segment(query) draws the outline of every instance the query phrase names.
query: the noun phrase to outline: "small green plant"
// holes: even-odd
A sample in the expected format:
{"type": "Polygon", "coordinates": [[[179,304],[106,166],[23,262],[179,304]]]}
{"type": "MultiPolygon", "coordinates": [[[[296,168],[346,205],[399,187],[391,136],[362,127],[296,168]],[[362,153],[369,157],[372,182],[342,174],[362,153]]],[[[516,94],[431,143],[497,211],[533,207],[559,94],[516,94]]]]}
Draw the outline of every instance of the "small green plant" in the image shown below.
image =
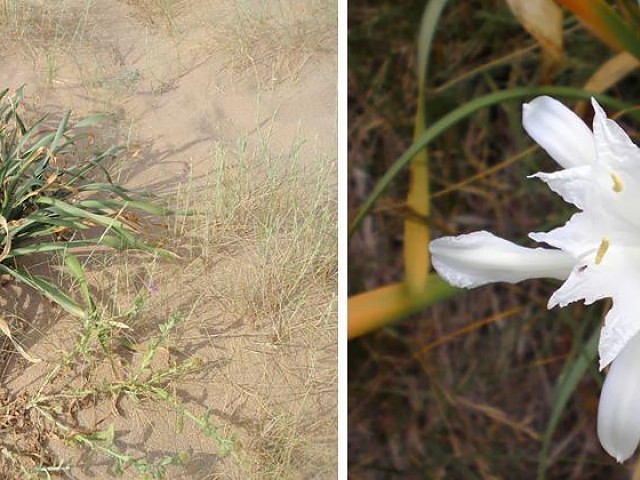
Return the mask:
{"type": "MultiPolygon", "coordinates": [[[[100,114],[71,124],[70,113],[64,114],[55,127],[48,127],[48,116],[43,116],[28,127],[21,114],[22,88],[11,96],[7,88],[0,92],[0,272],[30,287],[83,321],[74,348],[48,371],[45,382],[35,394],[5,398],[1,401],[7,434],[25,435],[12,421],[33,416],[44,424],[25,427],[35,431],[42,427],[47,434],[114,460],[114,473],[120,474],[131,467],[146,478],[165,478],[167,466],[184,464],[187,458],[183,452],[152,461],[122,451],[112,443],[117,433],[112,426],[104,428],[80,428],[73,419],[63,415],[73,401],[89,405],[101,399],[113,399],[123,395],[138,402],[147,399],[166,403],[199,426],[205,433],[230,443],[209,422],[208,415],[195,415],[185,408],[168,387],[170,382],[198,370],[201,364],[196,360],[189,360],[154,369],[152,363],[157,349],[167,341],[170,332],[181,317],[177,313],[160,326],[160,337],[150,339],[141,364],[126,371],[125,359],[114,360],[113,346],[123,344],[131,329],[123,320],[136,313],[143,298],[139,294],[124,319],[106,315],[104,309],[93,299],[79,254],[93,254],[102,249],[138,249],[158,255],[172,255],[168,251],[152,246],[139,237],[139,220],[132,210],[154,215],[168,215],[169,210],[140,199],[113,182],[104,163],[114,158],[121,150],[116,146],[99,151],[91,146],[89,128],[104,119],[100,114]],[[107,358],[121,366],[122,378],[94,382],[93,388],[86,385],[78,389],[59,390],[68,384],[60,377],[71,378],[78,373],[76,367],[94,365],[99,358],[107,358]],[[66,288],[61,283],[32,273],[24,260],[35,255],[56,255],[73,279],[73,285],[66,288]],[[80,303],[72,298],[70,289],[77,293],[80,303]],[[98,182],[98,174],[106,179],[98,182]]],[[[2,441],[0,445],[0,473],[19,472],[27,478],[50,478],[51,474],[66,473],[72,467],[61,459],[58,463],[47,447],[38,441],[30,446],[26,442],[13,444],[2,441]],[[34,451],[38,462],[29,461],[34,451]]],[[[0,316],[0,330],[13,341],[8,325],[0,316]]],[[[36,361],[16,344],[19,353],[29,360],[36,361]]]]}
{"type": "Polygon", "coordinates": [[[89,134],[87,128],[105,119],[104,115],[91,116],[74,124],[70,122],[70,112],[64,114],[55,129],[45,127],[48,116],[43,116],[28,127],[19,113],[23,94],[22,87],[12,96],[6,88],[0,94],[0,271],[29,286],[78,317],[86,318],[93,310],[82,268],[72,253],[100,247],[147,250],[162,254],[170,254],[145,243],[137,234],[137,220],[130,210],[138,210],[154,215],[167,215],[169,210],[146,201],[134,200],[133,195],[121,186],[113,183],[103,163],[112,158],[121,150],[116,146],[100,151],[82,151],[81,146],[88,145],[89,134]],[[40,254],[62,254],[70,271],[79,282],[86,305],[80,305],[60,286],[40,276],[33,275],[19,263],[22,258],[40,254]],[[94,180],[93,175],[97,170],[107,179],[101,182],[94,180]]]}
{"type": "MultiPolygon", "coordinates": [[[[194,424],[202,434],[215,439],[220,456],[235,455],[240,445],[235,433],[226,434],[211,422],[209,409],[198,412],[187,406],[175,391],[175,384],[207,370],[207,362],[197,357],[175,358],[170,353],[176,326],[183,321],[182,312],[175,311],[160,325],[156,336],[139,336],[131,328],[108,328],[116,324],[127,326],[114,320],[101,305],[96,304],[95,312],[83,331],[78,332],[73,348],[51,365],[42,383],[33,391],[23,391],[18,395],[9,394],[0,404],[6,437],[0,438],[0,478],[51,478],[55,474],[65,473],[66,478],[74,478],[74,472],[86,462],[106,462],[115,477],[134,472],[142,479],[170,479],[170,468],[180,469],[189,463],[189,453],[185,450],[154,457],[129,448],[120,441],[127,435],[116,424],[121,410],[131,414],[151,405],[163,405],[178,416],[176,435],[181,433],[185,420],[194,424]],[[111,413],[95,424],[78,421],[82,413],[92,411],[102,404],[112,404],[111,413]],[[64,444],[63,451],[53,451],[48,444],[52,438],[64,444]],[[95,368],[107,362],[113,367],[99,374],[95,368]],[[13,435],[32,440],[13,443],[7,440],[13,435]],[[165,352],[160,358],[156,358],[159,351],[165,352]],[[25,426],[30,430],[29,435],[23,431],[25,426]],[[134,351],[141,355],[130,355],[134,351]]],[[[139,304],[141,295],[132,301],[139,304]]]]}

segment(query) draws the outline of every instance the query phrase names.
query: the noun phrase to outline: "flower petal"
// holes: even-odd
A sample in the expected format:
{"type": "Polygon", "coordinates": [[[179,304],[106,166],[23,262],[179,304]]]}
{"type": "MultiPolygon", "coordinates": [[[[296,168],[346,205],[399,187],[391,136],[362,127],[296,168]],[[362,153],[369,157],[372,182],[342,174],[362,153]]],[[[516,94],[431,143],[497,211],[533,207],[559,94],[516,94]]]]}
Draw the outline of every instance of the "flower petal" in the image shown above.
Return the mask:
{"type": "MultiPolygon", "coordinates": [[[[607,118],[606,114],[594,98],[591,102],[595,112],[593,123],[594,143],[598,162],[603,165],[614,169],[621,164],[635,163],[637,165],[640,161],[640,150],[631,140],[624,130],[614,121],[607,118]]],[[[637,167],[633,170],[637,171],[637,167]]]]}
{"type": "Polygon", "coordinates": [[[591,304],[598,300],[610,296],[608,291],[604,288],[610,285],[611,279],[606,277],[599,272],[593,272],[598,267],[592,266],[576,265],[576,267],[562,286],[552,294],[548,302],[548,308],[551,309],[558,305],[563,308],[570,303],[581,300],[587,305],[591,304]]]}
{"type": "Polygon", "coordinates": [[[440,276],[454,286],[470,288],[501,281],[513,283],[532,278],[546,278],[567,279],[575,263],[575,259],[569,254],[559,250],[538,248],[534,249],[522,247],[484,231],[480,231],[455,237],[443,237],[430,242],[430,250],[434,267],[440,276]]]}
{"type": "Polygon", "coordinates": [[[634,452],[640,440],[640,335],[635,335],[624,348],[613,362],[607,375],[603,386],[598,409],[597,430],[600,442],[605,450],[619,462],[627,460],[634,452]]]}
{"type": "Polygon", "coordinates": [[[603,236],[602,229],[597,227],[603,227],[602,223],[595,222],[594,216],[581,212],[573,215],[567,223],[548,232],[533,232],[529,234],[529,237],[537,242],[546,243],[554,247],[570,253],[576,258],[582,260],[586,258],[591,253],[595,254],[603,236]]]}
{"type": "Polygon", "coordinates": [[[526,131],[559,165],[565,168],[594,164],[596,160],[596,154],[594,145],[593,134],[586,124],[574,113],[560,102],[548,96],[540,96],[529,103],[523,105],[523,126],[526,131]]]}
{"type": "Polygon", "coordinates": [[[639,292],[640,287],[635,270],[640,263],[636,255],[631,255],[627,246],[616,241],[612,240],[603,251],[598,245],[577,260],[575,268],[562,286],[549,298],[548,309],[558,305],[562,307],[581,299],[587,305],[604,298],[611,297],[614,301],[614,306],[623,307],[630,307],[629,303],[623,306],[622,302],[630,298],[639,298],[637,294],[632,293],[635,286],[639,292]]]}
{"type": "Polygon", "coordinates": [[[629,281],[623,285],[618,285],[618,291],[612,294],[613,300],[613,306],[607,314],[602,329],[599,344],[600,369],[604,368],[617,357],[626,346],[640,331],[640,322],[638,316],[640,312],[640,299],[638,295],[640,281],[634,281],[623,273],[618,275],[626,278],[618,283],[629,281]]]}
{"type": "Polygon", "coordinates": [[[529,178],[538,178],[545,182],[550,189],[562,197],[566,202],[571,203],[583,210],[587,205],[594,192],[594,177],[593,166],[586,165],[550,173],[540,172],[529,176],[529,178]]]}

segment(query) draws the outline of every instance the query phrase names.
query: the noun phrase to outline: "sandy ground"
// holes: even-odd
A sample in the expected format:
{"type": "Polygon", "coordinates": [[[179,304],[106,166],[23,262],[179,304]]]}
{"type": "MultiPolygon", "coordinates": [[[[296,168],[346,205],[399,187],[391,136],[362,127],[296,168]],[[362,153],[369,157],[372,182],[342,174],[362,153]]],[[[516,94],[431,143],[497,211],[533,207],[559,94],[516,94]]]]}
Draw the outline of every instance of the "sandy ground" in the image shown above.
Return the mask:
{"type": "MultiPolygon", "coordinates": [[[[293,2],[284,9],[283,2],[195,1],[72,0],[63,2],[23,2],[33,7],[9,7],[5,20],[11,47],[0,51],[0,87],[26,87],[26,105],[35,111],[61,112],[72,108],[76,119],[95,112],[111,112],[115,118],[95,136],[127,145],[127,157],[120,162],[118,176],[131,190],[147,190],[198,207],[201,189],[216,187],[210,176],[224,155],[229,168],[255,168],[255,175],[266,175],[260,157],[272,158],[267,168],[289,172],[291,159],[297,162],[293,183],[302,189],[321,181],[328,196],[335,195],[336,129],[336,28],[316,30],[319,11],[335,9],[324,2],[293,2]],[[281,35],[282,28],[291,28],[291,37],[281,35]],[[244,156],[236,153],[243,148],[255,154],[244,156]]],[[[179,415],[157,403],[139,404],[119,397],[117,407],[104,402],[79,408],[77,416],[82,425],[114,425],[116,444],[127,452],[155,457],[186,451],[190,458],[184,468],[169,468],[169,478],[334,478],[337,466],[337,399],[336,294],[331,280],[306,293],[303,301],[283,307],[243,308],[236,292],[245,289],[264,292],[269,286],[261,275],[270,255],[296,256],[295,239],[276,233],[266,241],[236,237],[210,229],[203,236],[184,228],[183,260],[168,263],[131,256],[88,270],[95,282],[115,282],[127,270],[127,282],[136,285],[151,275],[159,291],[147,307],[144,327],[151,334],[173,312],[180,310],[185,318],[174,341],[177,356],[200,358],[206,364],[204,371],[172,385],[173,391],[194,413],[211,412],[210,421],[227,438],[236,437],[232,454],[221,456],[219,443],[187,422],[181,428],[179,415]]],[[[34,329],[21,341],[45,362],[29,366],[18,360],[4,374],[4,386],[15,395],[38,390],[48,369],[73,337],[74,321],[54,313],[30,294],[17,294],[11,307],[34,316],[27,320],[34,329]]],[[[111,478],[113,465],[103,457],[88,455],[57,439],[50,439],[50,447],[72,465],[74,478],[111,478]]],[[[96,292],[107,298],[117,289],[96,285],[96,292]]],[[[98,365],[85,378],[100,378],[104,365],[98,365]]],[[[170,350],[159,352],[159,362],[170,362],[170,350]]]]}

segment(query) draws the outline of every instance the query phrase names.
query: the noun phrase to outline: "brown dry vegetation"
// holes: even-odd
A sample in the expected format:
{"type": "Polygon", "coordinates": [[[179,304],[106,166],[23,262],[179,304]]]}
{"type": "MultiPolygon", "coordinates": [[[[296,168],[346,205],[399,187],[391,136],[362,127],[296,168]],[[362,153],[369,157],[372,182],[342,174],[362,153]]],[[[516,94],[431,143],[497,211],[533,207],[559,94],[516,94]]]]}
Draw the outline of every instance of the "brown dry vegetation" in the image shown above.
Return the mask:
{"type": "MultiPolygon", "coordinates": [[[[573,360],[598,324],[608,305],[600,304],[586,308],[582,304],[547,312],[546,303],[557,284],[550,281],[530,281],[516,285],[494,285],[463,293],[399,323],[349,343],[349,470],[351,478],[535,478],[543,437],[553,403],[554,388],[565,361],[573,360]]],[[[519,159],[518,155],[533,144],[521,128],[520,103],[511,102],[481,112],[441,136],[429,149],[432,196],[432,236],[455,234],[484,229],[526,245],[528,231],[545,231],[566,221],[571,211],[540,182],[526,179],[527,174],[556,169],[552,161],[540,150],[519,159]]],[[[378,178],[410,144],[416,107],[416,38],[424,2],[395,3],[382,0],[373,2],[355,1],[349,3],[349,213],[354,214],[378,178]]],[[[502,88],[543,83],[540,50],[509,12],[503,0],[450,1],[438,26],[428,80],[427,111],[428,123],[477,96],[502,88]]],[[[562,416],[550,446],[548,478],[628,478],[634,463],[620,467],[602,451],[595,435],[595,416],[602,377],[594,361],[562,416]]],[[[402,227],[406,177],[401,175],[349,242],[349,291],[353,294],[402,279],[402,227]]],[[[567,55],[548,81],[556,85],[580,86],[611,53],[573,19],[565,20],[567,55]]],[[[632,104],[639,95],[636,73],[608,93],[632,104]]],[[[632,137],[638,138],[633,123],[622,122],[632,137]]]]}
{"type": "MultiPolygon", "coordinates": [[[[173,261],[137,253],[86,252],[82,259],[100,315],[83,325],[14,282],[2,283],[2,311],[25,350],[44,361],[30,365],[5,341],[0,396],[0,478],[112,478],[120,465],[126,478],[333,478],[337,467],[336,401],[337,397],[337,190],[335,124],[336,2],[274,2],[186,0],[24,2],[0,1],[0,38],[6,47],[1,55],[0,87],[27,84],[26,116],[73,109],[75,119],[96,111],[111,113],[111,120],[91,134],[97,144],[119,143],[126,148],[110,171],[129,188],[159,195],[153,200],[180,211],[193,210],[198,214],[163,218],[131,217],[142,225],[143,235],[181,256],[173,261]],[[252,24],[245,13],[252,10],[260,21],[252,24]]],[[[33,267],[76,289],[55,258],[36,258],[33,267]]]]}

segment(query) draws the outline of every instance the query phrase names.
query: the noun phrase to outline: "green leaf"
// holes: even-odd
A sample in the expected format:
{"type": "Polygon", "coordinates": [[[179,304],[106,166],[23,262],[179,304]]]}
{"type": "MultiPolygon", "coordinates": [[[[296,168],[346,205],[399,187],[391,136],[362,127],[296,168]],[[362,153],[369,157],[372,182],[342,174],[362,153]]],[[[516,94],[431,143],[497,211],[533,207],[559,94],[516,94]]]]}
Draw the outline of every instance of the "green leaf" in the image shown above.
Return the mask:
{"type": "Polygon", "coordinates": [[[78,186],[78,190],[82,192],[109,192],[117,195],[122,198],[126,200],[132,200],[129,196],[130,192],[125,188],[121,186],[110,183],[92,183],[78,186]]]}
{"type": "Polygon", "coordinates": [[[15,258],[21,256],[26,256],[36,254],[62,252],[68,251],[71,252],[76,252],[81,249],[85,249],[88,247],[96,247],[100,245],[94,238],[89,240],[85,240],[59,241],[39,243],[23,247],[13,248],[7,256],[6,258],[15,258]]]}
{"type": "Polygon", "coordinates": [[[110,209],[125,210],[130,208],[137,209],[156,216],[166,216],[172,214],[171,210],[160,206],[145,202],[125,200],[114,200],[108,199],[106,200],[86,200],[78,202],[77,205],[84,208],[93,209],[106,210],[110,209]]]}
{"type": "Polygon", "coordinates": [[[68,111],[63,116],[59,124],[56,132],[49,147],[50,151],[54,153],[57,151],[58,144],[63,135],[67,131],[67,127],[71,113],[72,112],[68,111]]]}
{"type": "Polygon", "coordinates": [[[49,206],[49,209],[57,213],[63,217],[68,216],[72,216],[88,220],[94,224],[99,225],[116,230],[118,234],[129,235],[124,224],[117,219],[94,213],[88,211],[60,200],[49,197],[37,198],[37,203],[44,206],[49,206]]]}
{"type": "Polygon", "coordinates": [[[73,127],[74,129],[78,128],[82,128],[96,125],[103,122],[108,119],[114,116],[111,114],[100,113],[102,114],[97,114],[84,118],[76,123],[75,123],[73,127]]]}
{"type": "Polygon", "coordinates": [[[542,441],[542,447],[538,466],[537,479],[544,480],[547,465],[548,453],[551,440],[561,417],[566,408],[567,404],[585,373],[593,364],[597,355],[598,346],[600,335],[600,328],[597,328],[589,339],[586,344],[581,345],[577,354],[573,360],[566,362],[564,366],[553,395],[551,415],[546,427],[542,441]]]}
{"type": "Polygon", "coordinates": [[[428,76],[428,64],[433,41],[440,17],[449,0],[430,0],[425,9],[421,21],[421,25],[418,40],[418,68],[419,88],[424,88],[425,83],[428,76]]]}
{"type": "MultiPolygon", "coordinates": [[[[48,118],[48,115],[44,115],[39,119],[28,129],[22,125],[23,129],[22,138],[13,151],[13,156],[18,156],[20,151],[21,153],[24,149],[24,154],[26,155],[36,151],[36,150],[42,146],[47,142],[42,143],[38,142],[27,149],[25,149],[27,144],[31,138],[31,136],[36,134],[39,130],[40,125],[48,118]]],[[[19,117],[16,113],[16,119],[19,119],[19,117]]]]}
{"type": "Polygon", "coordinates": [[[21,239],[32,238],[50,234],[62,227],[72,230],[84,230],[90,228],[73,217],[54,217],[35,213],[30,215],[19,225],[11,229],[12,234],[16,237],[20,237],[21,239]]]}
{"type": "Polygon", "coordinates": [[[64,257],[64,261],[67,268],[72,275],[78,282],[80,288],[88,308],[91,313],[95,313],[95,305],[91,296],[85,272],[77,257],[69,252],[67,251],[64,257]]]}
{"type": "Polygon", "coordinates": [[[10,268],[3,264],[0,264],[0,271],[10,275],[17,280],[33,288],[37,291],[57,304],[70,313],[78,317],[83,319],[87,317],[87,312],[78,304],[67,295],[57,286],[42,278],[33,276],[29,274],[10,268]]]}

